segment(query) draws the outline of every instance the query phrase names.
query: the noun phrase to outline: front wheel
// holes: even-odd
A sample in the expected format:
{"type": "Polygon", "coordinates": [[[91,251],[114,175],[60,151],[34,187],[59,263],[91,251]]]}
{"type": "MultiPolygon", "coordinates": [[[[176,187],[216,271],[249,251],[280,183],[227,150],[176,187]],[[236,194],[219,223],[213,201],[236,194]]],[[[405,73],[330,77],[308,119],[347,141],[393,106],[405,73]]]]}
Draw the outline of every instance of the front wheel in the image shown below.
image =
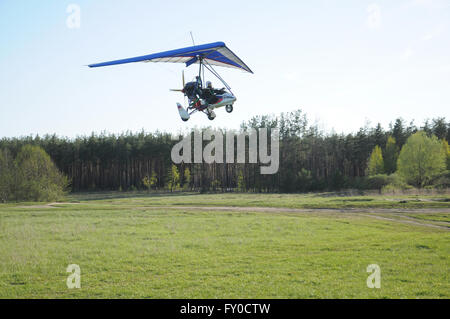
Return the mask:
{"type": "Polygon", "coordinates": [[[226,110],[229,114],[230,113],[233,111],[233,106],[231,105],[226,105],[226,110]]]}
{"type": "Polygon", "coordinates": [[[207,116],[209,120],[213,120],[215,119],[216,115],[214,111],[210,111],[207,115],[207,116]]]}

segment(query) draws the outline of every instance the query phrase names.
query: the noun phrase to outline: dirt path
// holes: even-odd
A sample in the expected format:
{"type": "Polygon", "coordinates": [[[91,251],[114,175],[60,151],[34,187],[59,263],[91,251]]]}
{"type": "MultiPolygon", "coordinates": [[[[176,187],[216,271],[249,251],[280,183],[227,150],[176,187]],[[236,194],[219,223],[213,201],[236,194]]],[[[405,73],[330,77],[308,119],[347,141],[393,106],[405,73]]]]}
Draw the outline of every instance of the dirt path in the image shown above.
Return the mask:
{"type": "Polygon", "coordinates": [[[57,208],[59,207],[54,205],[61,205],[72,204],[76,205],[81,203],[65,202],[54,202],[52,203],[45,204],[39,205],[28,205],[14,206],[17,208],[57,208]]]}
{"type": "Polygon", "coordinates": [[[414,218],[397,213],[421,214],[444,213],[450,213],[450,208],[432,208],[410,209],[384,208],[344,208],[346,209],[314,208],[310,209],[296,208],[268,207],[247,207],[225,206],[163,206],[159,207],[151,206],[147,206],[146,209],[149,208],[153,209],[157,208],[162,209],[171,209],[194,210],[213,211],[250,212],[297,213],[340,213],[353,214],[357,216],[361,216],[373,218],[380,220],[384,220],[388,221],[434,228],[450,231],[450,222],[448,226],[428,223],[425,221],[414,220],[414,218]],[[379,214],[396,214],[396,218],[390,218],[379,214]]]}
{"type": "Polygon", "coordinates": [[[368,213],[417,213],[423,214],[430,213],[450,213],[450,208],[424,208],[412,209],[390,208],[297,208],[275,207],[260,207],[238,206],[183,206],[173,205],[171,206],[147,206],[144,208],[153,208],[176,209],[214,210],[225,211],[242,211],[265,212],[290,212],[305,213],[312,212],[316,213],[320,212],[329,213],[359,213],[363,212],[368,213]]]}
{"type": "Polygon", "coordinates": [[[397,216],[401,218],[391,218],[377,215],[359,214],[357,215],[364,216],[374,218],[376,219],[389,221],[402,223],[405,224],[409,224],[423,226],[435,228],[442,229],[449,231],[450,231],[450,226],[443,226],[435,224],[426,223],[414,220],[407,216],[399,215],[397,216]]]}
{"type": "MultiPolygon", "coordinates": [[[[295,208],[273,207],[251,207],[229,206],[181,206],[173,205],[171,206],[143,206],[134,208],[139,210],[146,209],[165,209],[184,210],[217,211],[242,212],[260,212],[283,213],[312,213],[319,214],[323,213],[334,214],[352,214],[356,216],[361,216],[393,222],[435,228],[450,231],[450,223],[443,221],[438,224],[434,224],[413,218],[409,216],[401,215],[406,213],[411,214],[422,214],[445,213],[450,213],[450,208],[425,208],[413,209],[391,208],[338,208],[334,209],[330,208],[295,208]],[[395,214],[396,219],[389,216],[395,214]]],[[[57,205],[68,204],[75,205],[80,203],[62,203],[51,203],[42,205],[16,206],[19,208],[57,208],[57,205]]]]}

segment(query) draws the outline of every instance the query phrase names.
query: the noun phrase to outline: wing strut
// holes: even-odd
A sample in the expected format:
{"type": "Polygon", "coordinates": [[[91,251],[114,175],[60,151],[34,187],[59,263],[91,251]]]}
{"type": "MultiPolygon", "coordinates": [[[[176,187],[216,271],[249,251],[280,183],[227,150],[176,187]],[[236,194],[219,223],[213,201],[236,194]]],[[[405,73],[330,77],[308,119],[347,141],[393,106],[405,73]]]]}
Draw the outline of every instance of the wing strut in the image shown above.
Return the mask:
{"type": "Polygon", "coordinates": [[[230,93],[234,95],[230,87],[227,83],[218,73],[209,63],[205,60],[206,65],[203,66],[206,68],[221,81],[230,92],[230,93]]]}

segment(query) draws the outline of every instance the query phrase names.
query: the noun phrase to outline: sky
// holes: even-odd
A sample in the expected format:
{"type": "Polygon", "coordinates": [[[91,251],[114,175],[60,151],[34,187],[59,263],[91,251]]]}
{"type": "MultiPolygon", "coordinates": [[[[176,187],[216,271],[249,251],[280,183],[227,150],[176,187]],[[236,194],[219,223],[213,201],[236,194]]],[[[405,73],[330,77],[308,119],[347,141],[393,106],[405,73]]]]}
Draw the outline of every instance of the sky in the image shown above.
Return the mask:
{"type": "MultiPolygon", "coordinates": [[[[379,121],[385,128],[397,117],[420,124],[426,119],[450,116],[450,0],[402,0],[368,1],[362,0],[272,1],[184,1],[114,0],[52,1],[0,0],[0,137],[53,134],[70,137],[104,132],[117,133],[128,131],[156,131],[177,132],[210,125],[223,128],[239,128],[240,123],[256,115],[273,114],[302,109],[311,121],[326,131],[350,133],[367,124],[375,126],[379,121]],[[175,102],[183,102],[182,93],[170,92],[168,88],[181,88],[181,71],[185,69],[187,81],[195,76],[197,67],[185,68],[184,64],[152,63],[136,63],[93,69],[88,69],[87,64],[148,54],[192,45],[191,30],[196,44],[223,41],[253,70],[254,74],[226,68],[216,68],[228,83],[237,97],[233,113],[229,114],[223,109],[216,110],[217,118],[211,122],[202,114],[197,114],[185,123],[180,120],[175,102]]],[[[222,86],[216,79],[209,78],[217,88],[222,86]]]]}

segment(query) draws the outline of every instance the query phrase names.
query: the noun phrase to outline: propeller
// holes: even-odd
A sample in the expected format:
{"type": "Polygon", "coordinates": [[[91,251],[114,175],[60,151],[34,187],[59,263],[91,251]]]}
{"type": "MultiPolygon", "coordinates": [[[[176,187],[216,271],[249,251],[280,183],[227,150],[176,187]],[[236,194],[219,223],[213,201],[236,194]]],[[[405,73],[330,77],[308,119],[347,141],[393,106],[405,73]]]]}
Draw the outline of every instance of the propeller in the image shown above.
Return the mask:
{"type": "Polygon", "coordinates": [[[183,89],[170,89],[170,91],[181,92],[183,92],[184,86],[185,88],[185,83],[184,70],[182,70],[182,81],[183,89]]]}

